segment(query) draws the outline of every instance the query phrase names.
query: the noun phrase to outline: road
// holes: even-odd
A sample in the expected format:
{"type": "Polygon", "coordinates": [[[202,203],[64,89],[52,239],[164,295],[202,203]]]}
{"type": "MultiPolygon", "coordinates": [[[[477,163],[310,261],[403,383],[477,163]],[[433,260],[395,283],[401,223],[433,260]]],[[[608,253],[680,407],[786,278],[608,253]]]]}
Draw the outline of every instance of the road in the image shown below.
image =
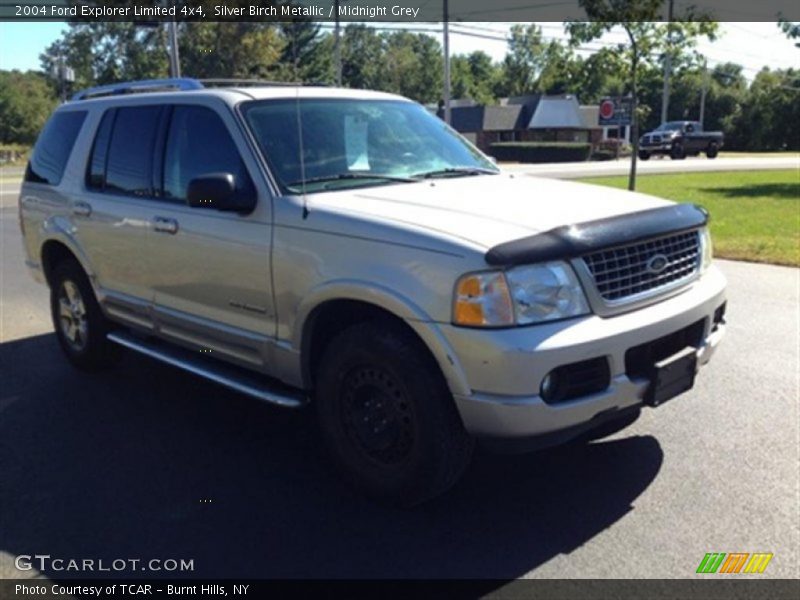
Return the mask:
{"type": "Polygon", "coordinates": [[[464,577],[509,580],[519,577],[691,578],[706,552],[774,552],[764,577],[800,577],[800,460],[798,438],[798,317],[800,273],[798,269],[718,261],[729,280],[729,335],[690,393],[644,415],[632,427],[605,441],[513,457],[479,453],[463,481],[448,495],[410,512],[380,508],[354,494],[335,477],[319,447],[311,411],[289,412],[267,406],[138,356],[129,355],[114,371],[82,374],[66,366],[50,329],[46,292],[24,273],[15,210],[10,206],[0,209],[0,328],[0,577],[12,577],[14,555],[42,553],[68,558],[193,558],[195,577],[464,577]]]}
{"type": "MultiPolygon", "coordinates": [[[[719,158],[712,160],[702,157],[674,161],[668,158],[653,157],[648,161],[639,161],[637,170],[640,175],[653,174],[729,171],[800,169],[800,158],[796,155],[784,157],[743,157],[719,158]]],[[[630,168],[630,159],[622,159],[618,161],[535,164],[513,164],[503,165],[504,169],[528,175],[568,179],[573,178],[601,176],[627,175],[630,168]]]]}

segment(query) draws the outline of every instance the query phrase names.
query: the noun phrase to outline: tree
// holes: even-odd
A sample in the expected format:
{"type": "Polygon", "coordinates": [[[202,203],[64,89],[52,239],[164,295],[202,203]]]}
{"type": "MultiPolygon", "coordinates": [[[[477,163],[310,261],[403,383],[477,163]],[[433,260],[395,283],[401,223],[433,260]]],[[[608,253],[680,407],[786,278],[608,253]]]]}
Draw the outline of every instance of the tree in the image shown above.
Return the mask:
{"type": "Polygon", "coordinates": [[[507,53],[502,65],[502,76],[497,89],[498,96],[517,96],[538,92],[539,78],[546,65],[547,59],[547,45],[543,39],[541,28],[534,24],[528,25],[516,24],[511,27],[507,53]]]}
{"type": "Polygon", "coordinates": [[[281,64],[281,57],[286,43],[275,24],[255,22],[183,22],[179,26],[182,72],[185,76],[201,78],[256,78],[271,79],[280,78],[286,71],[281,64]]]}
{"type": "MultiPolygon", "coordinates": [[[[168,73],[168,62],[165,27],[145,28],[130,22],[112,22],[70,23],[63,37],[50,45],[40,58],[43,70],[49,72],[57,57],[63,56],[76,73],[75,88],[81,88],[123,81],[166,77],[168,73]]],[[[203,78],[270,77],[281,72],[280,62],[285,42],[275,24],[255,22],[180,22],[179,27],[182,73],[187,76],[203,78]]]]}
{"type": "MultiPolygon", "coordinates": [[[[800,39],[800,23],[791,22],[786,20],[781,16],[778,21],[778,25],[786,35],[790,39],[800,39]]],[[[800,42],[796,45],[800,48],[800,42]]]]}
{"type": "Polygon", "coordinates": [[[443,63],[441,46],[436,38],[423,34],[415,34],[404,31],[397,31],[383,34],[385,50],[384,71],[385,76],[383,89],[406,96],[422,103],[431,103],[438,102],[442,96],[443,63]]]}
{"type": "Polygon", "coordinates": [[[765,67],[756,76],[742,102],[735,124],[736,141],[746,149],[759,151],[768,150],[800,150],[800,103],[797,98],[800,94],[800,71],[793,69],[773,71],[765,67]]]}
{"type": "Polygon", "coordinates": [[[42,74],[28,71],[24,73],[15,71],[0,71],[0,143],[31,144],[35,141],[45,122],[57,103],[54,91],[42,74]]]}
{"type": "Polygon", "coordinates": [[[320,23],[306,19],[296,19],[289,22],[283,22],[279,24],[279,31],[284,42],[284,46],[279,60],[288,72],[284,79],[315,83],[332,83],[334,79],[332,58],[332,49],[329,36],[320,36],[320,23]]]}
{"type": "Polygon", "coordinates": [[[625,66],[623,58],[616,50],[608,48],[602,48],[585,58],[576,57],[574,67],[576,72],[571,92],[577,94],[582,104],[598,104],[603,97],[610,95],[623,95],[626,79],[624,75],[625,66]]]}
{"type": "Polygon", "coordinates": [[[95,23],[71,23],[62,38],[50,45],[40,57],[42,69],[49,73],[59,57],[64,57],[66,64],[73,68],[76,77],[74,85],[77,89],[120,81],[167,76],[168,66],[163,30],[138,27],[129,22],[99,22],[95,23]]]}
{"type": "Polygon", "coordinates": [[[382,39],[375,29],[361,24],[350,24],[344,28],[341,39],[342,61],[342,81],[345,86],[358,89],[383,89],[380,84],[383,76],[384,48],[382,39]]]}
{"type": "Polygon", "coordinates": [[[536,86],[536,91],[547,94],[563,94],[579,92],[580,88],[576,89],[580,71],[580,63],[577,62],[572,48],[557,41],[552,41],[544,47],[544,66],[541,71],[536,86]]]}
{"type": "Polygon", "coordinates": [[[492,61],[490,56],[482,51],[475,51],[468,55],[456,55],[451,58],[451,71],[452,93],[455,98],[469,98],[480,104],[490,104],[495,101],[494,88],[500,76],[499,69],[492,61]]]}
{"type": "Polygon", "coordinates": [[[590,20],[586,22],[568,22],[566,26],[572,44],[576,45],[596,40],[612,29],[618,28],[624,31],[628,40],[628,44],[621,44],[618,50],[624,57],[627,64],[627,86],[633,102],[633,111],[631,129],[634,147],[629,178],[629,189],[634,191],[636,183],[636,171],[639,141],[638,126],[641,116],[639,108],[639,77],[641,64],[668,51],[674,53],[692,48],[701,34],[714,39],[718,24],[707,20],[702,20],[702,15],[692,14],[688,18],[701,18],[697,20],[662,24],[655,21],[661,17],[663,0],[579,0],[579,4],[586,12],[590,20]]]}

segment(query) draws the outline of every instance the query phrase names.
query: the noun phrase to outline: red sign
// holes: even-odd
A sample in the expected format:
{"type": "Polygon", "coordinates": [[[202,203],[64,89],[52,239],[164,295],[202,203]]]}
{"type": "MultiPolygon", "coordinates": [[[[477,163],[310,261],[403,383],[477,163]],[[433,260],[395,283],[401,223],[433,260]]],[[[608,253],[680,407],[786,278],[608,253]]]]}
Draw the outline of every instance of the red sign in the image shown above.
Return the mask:
{"type": "Polygon", "coordinates": [[[603,119],[608,120],[612,119],[614,115],[615,109],[614,102],[610,100],[604,100],[600,106],[600,115],[603,119]]]}
{"type": "Polygon", "coordinates": [[[612,126],[613,127],[628,126],[631,124],[633,104],[631,97],[608,97],[602,99],[599,106],[598,125],[602,127],[612,126]]]}

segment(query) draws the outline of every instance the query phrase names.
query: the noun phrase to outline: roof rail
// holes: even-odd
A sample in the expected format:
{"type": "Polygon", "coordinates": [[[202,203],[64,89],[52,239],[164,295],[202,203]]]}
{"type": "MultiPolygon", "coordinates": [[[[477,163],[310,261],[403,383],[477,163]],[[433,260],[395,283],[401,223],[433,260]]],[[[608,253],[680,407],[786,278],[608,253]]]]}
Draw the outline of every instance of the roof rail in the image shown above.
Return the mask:
{"type": "Polygon", "coordinates": [[[253,79],[217,79],[172,78],[170,79],[158,79],[127,82],[95,87],[80,91],[72,96],[72,101],[77,101],[116,95],[168,91],[183,91],[219,87],[255,87],[259,86],[288,87],[309,85],[316,86],[327,86],[323,83],[283,82],[253,79]]]}
{"type": "Polygon", "coordinates": [[[204,79],[197,80],[205,87],[253,87],[262,86],[285,87],[300,86],[305,85],[301,82],[282,82],[266,80],[252,79],[238,79],[216,78],[204,79]]]}
{"type": "Polygon", "coordinates": [[[72,100],[74,101],[116,95],[176,90],[193,90],[202,89],[205,87],[200,81],[190,78],[173,78],[171,79],[161,79],[145,80],[113,84],[95,87],[83,90],[73,95],[72,100]]]}

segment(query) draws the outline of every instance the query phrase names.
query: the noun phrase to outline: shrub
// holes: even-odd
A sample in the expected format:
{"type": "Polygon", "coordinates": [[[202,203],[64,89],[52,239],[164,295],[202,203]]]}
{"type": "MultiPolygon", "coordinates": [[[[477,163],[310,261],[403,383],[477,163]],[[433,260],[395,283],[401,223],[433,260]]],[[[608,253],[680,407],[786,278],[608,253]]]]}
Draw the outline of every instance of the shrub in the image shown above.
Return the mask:
{"type": "Polygon", "coordinates": [[[588,160],[591,153],[591,144],[576,142],[499,142],[490,145],[489,153],[500,161],[532,163],[575,162],[588,160]]]}
{"type": "Polygon", "coordinates": [[[611,150],[606,150],[600,149],[592,152],[590,159],[593,161],[604,161],[613,160],[617,157],[615,151],[611,150]]]}
{"type": "Polygon", "coordinates": [[[615,157],[619,146],[619,157],[626,157],[632,155],[632,146],[624,141],[612,138],[600,142],[597,146],[595,150],[604,151],[611,151],[615,157]]]}
{"type": "Polygon", "coordinates": [[[0,144],[0,165],[22,163],[26,162],[30,154],[30,146],[19,144],[0,144]]]}

